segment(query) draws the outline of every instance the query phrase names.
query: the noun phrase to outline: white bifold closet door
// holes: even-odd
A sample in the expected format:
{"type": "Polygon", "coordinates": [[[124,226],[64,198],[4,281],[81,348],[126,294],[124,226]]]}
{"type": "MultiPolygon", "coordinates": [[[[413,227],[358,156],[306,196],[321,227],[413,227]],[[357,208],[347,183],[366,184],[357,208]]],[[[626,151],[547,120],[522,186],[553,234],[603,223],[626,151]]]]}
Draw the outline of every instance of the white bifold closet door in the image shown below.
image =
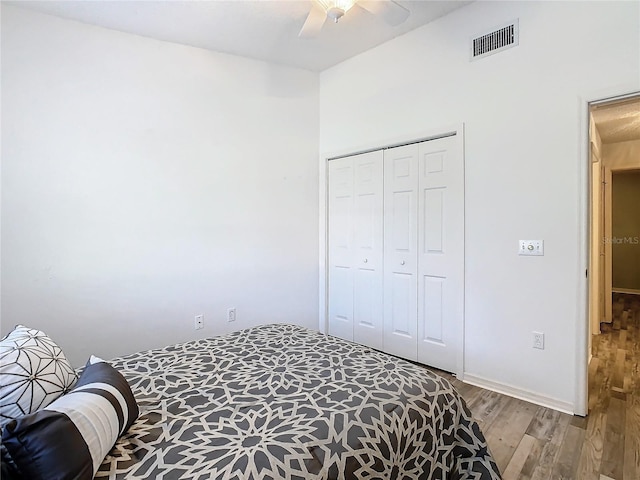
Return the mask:
{"type": "Polygon", "coordinates": [[[408,359],[417,360],[417,294],[418,256],[417,252],[418,240],[418,168],[419,144],[413,144],[387,149],[384,153],[384,317],[384,351],[408,359]]]}
{"type": "Polygon", "coordinates": [[[384,351],[452,372],[457,371],[457,358],[461,348],[461,328],[463,320],[464,284],[464,180],[463,158],[456,148],[456,137],[447,137],[385,150],[384,158],[384,351]]]}
{"type": "Polygon", "coordinates": [[[462,154],[456,136],[452,136],[331,160],[328,167],[329,202],[328,211],[328,332],[334,335],[451,372],[458,372],[457,359],[461,357],[464,292],[464,167],[462,154]]]}
{"type": "Polygon", "coordinates": [[[328,169],[329,200],[328,233],[329,261],[328,290],[329,334],[383,350],[383,164],[383,154],[381,150],[329,161],[328,169]]]}
{"type": "Polygon", "coordinates": [[[418,361],[450,372],[457,372],[457,359],[462,350],[462,335],[464,308],[464,160],[461,153],[456,147],[456,138],[454,136],[419,143],[418,180],[418,320],[418,361]]]}

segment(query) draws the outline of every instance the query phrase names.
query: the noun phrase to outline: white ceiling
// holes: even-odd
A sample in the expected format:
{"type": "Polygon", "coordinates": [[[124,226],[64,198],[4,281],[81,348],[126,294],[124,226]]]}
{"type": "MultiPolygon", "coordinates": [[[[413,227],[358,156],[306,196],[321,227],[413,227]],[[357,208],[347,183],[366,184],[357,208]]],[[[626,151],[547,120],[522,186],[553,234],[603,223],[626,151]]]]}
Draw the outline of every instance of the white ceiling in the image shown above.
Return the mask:
{"type": "Polygon", "coordinates": [[[593,118],[603,143],[613,143],[636,140],[640,140],[640,97],[636,97],[635,99],[594,106],[591,110],[593,118]]]}
{"type": "Polygon", "coordinates": [[[63,1],[55,0],[39,1],[23,0],[5,3],[86,23],[157,39],[316,71],[320,71],[425,24],[472,2],[455,0],[437,1],[396,1],[411,12],[407,21],[396,27],[389,26],[380,18],[356,5],[336,24],[327,19],[320,34],[311,40],[297,37],[311,7],[311,0],[211,0],[189,1],[161,0],[81,0],[63,1]]]}

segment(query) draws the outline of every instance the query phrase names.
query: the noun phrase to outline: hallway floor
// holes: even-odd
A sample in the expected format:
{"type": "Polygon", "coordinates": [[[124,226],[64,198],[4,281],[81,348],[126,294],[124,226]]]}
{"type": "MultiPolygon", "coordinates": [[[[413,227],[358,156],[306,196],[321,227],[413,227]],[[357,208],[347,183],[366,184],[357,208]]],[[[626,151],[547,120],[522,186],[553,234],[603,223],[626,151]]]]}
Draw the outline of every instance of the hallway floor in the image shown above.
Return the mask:
{"type": "Polygon", "coordinates": [[[451,376],[445,374],[462,394],[484,432],[491,451],[499,466],[505,480],[518,479],[554,480],[559,479],[594,480],[640,480],[640,295],[616,294],[614,298],[614,320],[612,324],[602,324],[602,334],[593,337],[593,356],[589,368],[589,415],[585,418],[566,414],[463,383],[451,376]]]}

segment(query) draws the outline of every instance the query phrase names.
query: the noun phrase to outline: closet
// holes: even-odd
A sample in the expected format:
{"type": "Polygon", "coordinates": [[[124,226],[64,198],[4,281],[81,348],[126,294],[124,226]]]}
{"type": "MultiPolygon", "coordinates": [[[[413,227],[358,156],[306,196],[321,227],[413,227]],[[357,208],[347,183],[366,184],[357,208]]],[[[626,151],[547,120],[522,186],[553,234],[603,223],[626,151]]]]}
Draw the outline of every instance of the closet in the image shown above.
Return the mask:
{"type": "Polygon", "coordinates": [[[464,290],[464,169],[462,151],[456,135],[328,160],[328,333],[405,358],[453,372],[457,371],[457,361],[462,348],[462,333],[464,290]]]}

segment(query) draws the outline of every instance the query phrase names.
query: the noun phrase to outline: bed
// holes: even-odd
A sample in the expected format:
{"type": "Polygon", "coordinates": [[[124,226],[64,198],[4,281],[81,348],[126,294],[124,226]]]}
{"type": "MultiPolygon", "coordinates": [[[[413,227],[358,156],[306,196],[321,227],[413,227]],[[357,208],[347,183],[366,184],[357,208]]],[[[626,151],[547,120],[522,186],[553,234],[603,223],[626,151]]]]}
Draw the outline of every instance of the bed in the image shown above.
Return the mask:
{"type": "Polygon", "coordinates": [[[500,475],[480,430],[460,396],[446,380],[423,367],[350,342],[294,325],[274,324],[247,329],[224,336],[188,342],[126,356],[109,361],[91,356],[83,368],[75,372],[58,345],[41,330],[19,325],[0,341],[0,419],[3,480],[180,479],[262,480],[279,479],[500,479],[500,475]]]}
{"type": "Polygon", "coordinates": [[[139,416],[102,462],[95,477],[99,479],[395,479],[500,479],[500,474],[481,432],[461,397],[445,379],[418,365],[340,339],[294,325],[276,324],[245,329],[228,335],[188,342],[118,358],[108,362],[127,378],[140,409],[139,416]]]}

